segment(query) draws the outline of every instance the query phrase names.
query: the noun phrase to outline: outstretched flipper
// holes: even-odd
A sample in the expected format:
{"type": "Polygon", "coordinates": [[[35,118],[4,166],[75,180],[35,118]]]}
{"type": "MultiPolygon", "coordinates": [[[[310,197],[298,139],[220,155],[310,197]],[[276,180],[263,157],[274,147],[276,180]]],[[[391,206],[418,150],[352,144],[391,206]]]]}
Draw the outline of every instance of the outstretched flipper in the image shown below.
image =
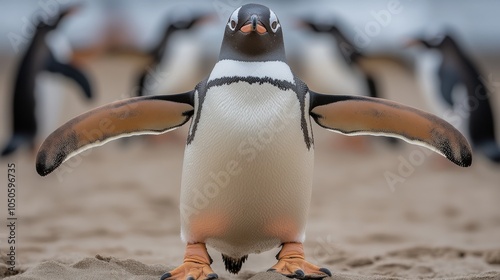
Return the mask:
{"type": "Polygon", "coordinates": [[[417,109],[394,102],[382,99],[356,96],[334,95],[325,95],[310,91],[310,114],[319,125],[327,129],[349,135],[369,135],[390,136],[400,138],[410,143],[426,147],[444,156],[457,165],[465,167],[470,166],[472,161],[471,149],[469,144],[463,135],[449,123],[435,116],[417,109]]]}
{"type": "Polygon", "coordinates": [[[58,61],[53,54],[49,50],[49,54],[47,60],[47,64],[46,69],[53,73],[58,73],[63,75],[73,80],[79,85],[87,99],[91,99],[93,97],[90,83],[88,79],[84,73],[70,64],[65,64],[58,61]]]}
{"type": "Polygon", "coordinates": [[[185,124],[193,114],[193,105],[192,98],[194,90],[183,94],[132,98],[115,102],[95,109],[85,113],[69,121],[49,135],[40,148],[37,155],[36,164],[37,173],[44,176],[52,172],[66,160],[75,155],[87,149],[104,144],[117,138],[144,134],[161,134],[185,124]]]}

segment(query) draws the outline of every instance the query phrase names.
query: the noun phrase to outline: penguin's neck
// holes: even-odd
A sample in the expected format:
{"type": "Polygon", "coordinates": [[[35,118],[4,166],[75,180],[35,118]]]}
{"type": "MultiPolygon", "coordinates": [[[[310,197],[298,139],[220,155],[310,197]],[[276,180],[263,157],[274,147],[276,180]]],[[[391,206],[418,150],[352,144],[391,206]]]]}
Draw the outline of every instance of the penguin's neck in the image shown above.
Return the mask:
{"type": "Polygon", "coordinates": [[[285,62],[277,60],[267,61],[242,61],[230,59],[224,59],[218,61],[210,74],[209,81],[236,77],[239,78],[249,78],[266,79],[284,81],[295,84],[294,76],[289,66],[285,62]]]}

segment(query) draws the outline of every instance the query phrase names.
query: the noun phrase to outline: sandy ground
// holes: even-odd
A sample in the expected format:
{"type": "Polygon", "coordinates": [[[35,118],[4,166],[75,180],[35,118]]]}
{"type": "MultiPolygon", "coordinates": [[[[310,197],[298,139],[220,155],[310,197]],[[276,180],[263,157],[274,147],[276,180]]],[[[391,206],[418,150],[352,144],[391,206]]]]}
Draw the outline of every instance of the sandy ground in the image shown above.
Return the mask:
{"type": "MultiPolygon", "coordinates": [[[[500,279],[500,169],[477,155],[472,167],[465,169],[446,163],[437,156],[425,154],[421,148],[405,144],[394,147],[370,137],[366,151],[360,152],[339,147],[346,137],[325,131],[315,125],[316,153],[314,188],[307,229],[306,254],[311,262],[330,268],[334,275],[333,279],[403,279],[414,278],[479,279],[500,279]],[[389,172],[401,176],[401,181],[391,186],[384,176],[389,172]]],[[[43,178],[35,173],[33,155],[27,150],[0,161],[1,208],[0,247],[3,261],[0,265],[0,277],[9,275],[7,260],[8,246],[6,191],[8,163],[15,163],[17,178],[16,233],[16,275],[6,279],[13,280],[45,279],[154,279],[182,262],[184,246],[179,236],[179,188],[186,128],[172,136],[158,140],[115,141],[67,163],[61,171],[43,178]]],[[[130,92],[137,69],[143,61],[118,57],[106,57],[88,65],[97,88],[98,99],[92,104],[83,104],[72,83],[68,83],[68,95],[64,97],[65,106],[60,118],[60,123],[86,110],[122,97],[130,92]]],[[[425,108],[409,72],[396,63],[377,62],[377,73],[387,97],[421,108],[425,108]]],[[[274,257],[278,249],[250,257],[237,277],[225,272],[219,253],[209,249],[214,261],[213,268],[222,279],[288,279],[265,271],[276,262],[274,257]]],[[[11,85],[12,61],[6,61],[0,71],[1,122],[0,139],[6,139],[8,130],[7,97],[11,85]]],[[[500,76],[500,70],[491,63],[488,72],[500,76]]],[[[185,84],[184,89],[192,88],[192,84],[185,84]]],[[[497,109],[500,101],[497,94],[497,109]]]]}

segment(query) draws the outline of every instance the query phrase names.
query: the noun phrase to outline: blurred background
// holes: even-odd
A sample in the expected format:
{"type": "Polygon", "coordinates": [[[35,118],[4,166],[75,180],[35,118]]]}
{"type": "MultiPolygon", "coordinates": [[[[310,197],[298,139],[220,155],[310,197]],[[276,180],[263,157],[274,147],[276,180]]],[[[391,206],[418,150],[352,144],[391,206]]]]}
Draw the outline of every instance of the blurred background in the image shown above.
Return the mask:
{"type": "MultiPolygon", "coordinates": [[[[489,122],[500,136],[500,17],[500,2],[492,0],[470,1],[463,0],[417,1],[406,0],[310,1],[270,1],[216,0],[203,1],[143,0],[72,1],[68,0],[16,1],[0,0],[0,145],[4,148],[12,137],[15,94],[35,96],[36,103],[18,107],[18,114],[35,114],[38,128],[18,149],[0,159],[4,171],[10,161],[17,165],[20,271],[31,268],[43,261],[56,259],[64,263],[99,254],[121,258],[131,258],[150,264],[177,265],[182,259],[184,246],[179,237],[179,196],[180,176],[187,126],[165,135],[116,141],[72,159],[51,175],[42,178],[35,173],[34,160],[37,147],[49,133],[71,118],[100,105],[136,95],[179,93],[190,90],[208,74],[217,60],[224,29],[231,12],[244,3],[255,2],[267,5],[276,13],[282,24],[287,54],[292,70],[315,91],[332,94],[375,95],[441,115],[457,108],[443,109],[428,81],[442,78],[432,67],[445,60],[434,51],[429,57],[424,46],[408,47],[408,42],[417,39],[440,40],[446,34],[452,37],[476,72],[469,74],[486,85],[492,116],[489,122]],[[65,17],[38,42],[33,42],[39,21],[52,24],[61,11],[76,4],[80,8],[65,17]],[[49,62],[36,64],[33,58],[25,59],[29,49],[45,49],[54,56],[49,62]],[[76,77],[53,68],[50,63],[70,65],[82,75],[76,77]],[[15,86],[19,84],[34,84],[28,91],[15,86]],[[21,72],[23,62],[36,71],[21,72]],[[86,98],[81,94],[87,87],[93,98],[86,98]]],[[[338,270],[355,273],[413,277],[457,276],[500,270],[500,166],[482,150],[475,153],[473,166],[464,170],[413,145],[370,137],[347,137],[326,131],[315,125],[316,169],[306,249],[312,261],[338,270]],[[439,248],[449,248],[458,254],[438,254],[439,248]],[[387,263],[404,264],[406,269],[387,263]]],[[[244,267],[247,276],[273,266],[275,252],[268,252],[260,258],[251,257],[244,267]]],[[[475,110],[462,108],[464,112],[454,115],[458,128],[475,110]]],[[[226,278],[218,254],[211,251],[215,271],[226,278]]],[[[1,229],[0,250],[5,250],[7,233],[1,229]]],[[[0,214],[5,218],[5,192],[3,188],[0,214]]],[[[7,181],[6,171],[0,173],[0,185],[7,181]]],[[[452,64],[451,69],[463,69],[463,63],[452,64]]],[[[40,59],[48,60],[46,52],[40,59]]]]}

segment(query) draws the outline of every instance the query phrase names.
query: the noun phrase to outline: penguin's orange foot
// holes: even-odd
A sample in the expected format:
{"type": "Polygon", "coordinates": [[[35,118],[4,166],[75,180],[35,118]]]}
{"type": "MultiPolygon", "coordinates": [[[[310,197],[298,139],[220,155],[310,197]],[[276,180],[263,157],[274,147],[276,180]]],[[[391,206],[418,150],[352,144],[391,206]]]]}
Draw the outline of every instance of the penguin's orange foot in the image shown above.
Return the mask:
{"type": "Polygon", "coordinates": [[[328,276],[331,276],[331,272],[325,268],[321,268],[306,261],[304,256],[303,245],[300,243],[285,243],[277,257],[278,263],[268,270],[279,273],[290,278],[305,279],[322,279],[328,276]]]}
{"type": "Polygon", "coordinates": [[[183,264],[173,270],[162,275],[160,279],[163,280],[167,279],[184,280],[205,280],[218,279],[218,275],[211,269],[210,264],[213,262],[208,253],[204,243],[196,243],[194,244],[189,244],[187,245],[183,264]]]}

